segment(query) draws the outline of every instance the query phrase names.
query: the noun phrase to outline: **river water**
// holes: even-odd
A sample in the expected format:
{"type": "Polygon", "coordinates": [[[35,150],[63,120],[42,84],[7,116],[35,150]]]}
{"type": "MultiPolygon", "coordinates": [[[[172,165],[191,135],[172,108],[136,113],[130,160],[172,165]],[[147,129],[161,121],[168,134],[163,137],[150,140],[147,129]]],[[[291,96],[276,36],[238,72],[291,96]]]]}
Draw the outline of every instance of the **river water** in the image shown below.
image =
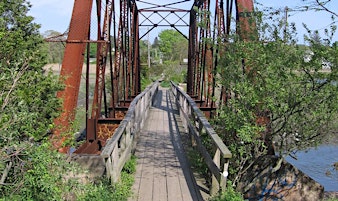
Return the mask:
{"type": "Polygon", "coordinates": [[[324,186],[324,191],[338,191],[338,170],[335,169],[333,165],[336,162],[338,162],[338,145],[321,145],[316,148],[312,148],[306,151],[300,151],[296,153],[297,160],[287,156],[286,160],[322,185],[324,186]]]}

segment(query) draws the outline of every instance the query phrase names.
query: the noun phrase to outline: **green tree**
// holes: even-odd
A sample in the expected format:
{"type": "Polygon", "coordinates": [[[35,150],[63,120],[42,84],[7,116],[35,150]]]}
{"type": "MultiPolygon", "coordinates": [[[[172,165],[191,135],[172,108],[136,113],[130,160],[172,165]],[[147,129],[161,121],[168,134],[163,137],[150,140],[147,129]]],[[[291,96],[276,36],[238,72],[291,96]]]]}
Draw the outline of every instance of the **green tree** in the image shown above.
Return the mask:
{"type": "Polygon", "coordinates": [[[127,175],[135,169],[131,163],[126,170],[122,172],[121,183],[113,185],[107,180],[97,178],[91,179],[86,176],[86,172],[75,163],[66,160],[65,156],[52,149],[47,136],[53,126],[53,119],[59,114],[60,101],[56,97],[56,91],[61,89],[58,78],[46,73],[43,68],[47,60],[45,44],[38,32],[39,26],[32,22],[33,18],[27,15],[30,5],[26,0],[0,0],[0,135],[0,200],[127,200],[133,180],[132,176],[127,175]]]}
{"type": "Polygon", "coordinates": [[[141,65],[143,65],[147,64],[148,58],[148,44],[146,40],[141,40],[139,41],[140,57],[140,61],[141,65]]]}
{"type": "Polygon", "coordinates": [[[230,98],[223,106],[216,121],[219,132],[223,133],[224,141],[231,150],[234,157],[231,163],[231,179],[236,183],[249,165],[258,157],[267,153],[265,141],[267,136],[271,136],[280,155],[285,156],[297,150],[318,145],[324,137],[335,125],[338,114],[338,87],[337,83],[338,77],[338,48],[330,42],[321,43],[315,38],[307,37],[309,45],[306,47],[297,45],[296,41],[293,37],[297,31],[290,26],[291,33],[280,34],[281,27],[262,23],[258,26],[261,41],[241,41],[235,33],[226,41],[233,41],[223,46],[226,51],[221,57],[219,73],[221,77],[220,81],[225,88],[230,98]],[[330,63],[331,69],[329,73],[322,71],[322,64],[324,60],[330,63]],[[313,53],[309,60],[303,58],[308,56],[309,52],[313,53]]]}
{"type": "Polygon", "coordinates": [[[159,48],[160,50],[163,54],[165,60],[174,61],[181,61],[183,58],[187,58],[188,50],[188,42],[178,31],[170,29],[171,30],[164,30],[160,32],[159,37],[159,48]]]}
{"type": "Polygon", "coordinates": [[[61,64],[62,62],[65,47],[63,43],[66,39],[62,34],[56,31],[52,30],[47,30],[43,35],[44,38],[48,38],[57,37],[57,40],[60,40],[60,42],[47,42],[46,44],[48,53],[47,58],[48,59],[47,62],[50,63],[57,63],[61,64]]]}
{"type": "Polygon", "coordinates": [[[28,153],[35,149],[35,143],[44,139],[53,126],[53,119],[58,115],[59,101],[55,96],[56,91],[61,88],[57,79],[51,74],[46,74],[43,67],[46,62],[46,54],[44,51],[44,42],[38,31],[39,26],[33,22],[33,17],[26,15],[31,5],[24,0],[4,0],[0,2],[0,134],[0,158],[0,172],[1,176],[0,187],[0,196],[8,193],[22,185],[24,173],[29,169],[28,160],[31,160],[28,153]]]}
{"type": "Polygon", "coordinates": [[[324,11],[329,13],[336,17],[338,17],[338,13],[337,13],[333,10],[330,7],[330,3],[332,3],[332,1],[330,0],[302,0],[303,3],[304,1],[304,6],[300,7],[302,11],[314,10],[315,11],[324,11]]]}
{"type": "Polygon", "coordinates": [[[155,37],[153,44],[152,43],[152,48],[158,48],[159,46],[159,42],[158,37],[155,37]]]}

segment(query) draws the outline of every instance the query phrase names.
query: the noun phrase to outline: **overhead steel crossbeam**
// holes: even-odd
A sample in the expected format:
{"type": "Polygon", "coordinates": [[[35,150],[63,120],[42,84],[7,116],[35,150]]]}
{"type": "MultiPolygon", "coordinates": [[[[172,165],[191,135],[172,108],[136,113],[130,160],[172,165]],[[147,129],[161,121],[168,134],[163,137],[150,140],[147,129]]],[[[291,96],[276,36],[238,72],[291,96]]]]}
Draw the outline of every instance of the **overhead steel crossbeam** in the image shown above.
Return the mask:
{"type": "Polygon", "coordinates": [[[178,28],[185,27],[189,27],[188,18],[190,10],[180,8],[179,6],[186,6],[185,4],[192,0],[187,0],[170,2],[165,4],[160,4],[152,3],[140,0],[135,0],[143,7],[139,9],[139,13],[142,18],[141,22],[139,24],[140,27],[147,27],[149,28],[146,33],[140,36],[140,40],[155,28],[158,27],[171,27],[178,31],[182,35],[187,39],[189,37],[178,28]]]}
{"type": "Polygon", "coordinates": [[[171,6],[180,4],[185,3],[193,0],[187,0],[172,2],[173,3],[161,4],[163,5],[148,2],[140,0],[135,0],[141,3],[147,4],[148,5],[152,5],[152,7],[148,7],[140,9],[139,11],[143,12],[141,11],[145,10],[154,9],[156,8],[156,10],[164,9],[168,9],[175,10],[179,8],[175,7],[171,7],[171,6]]]}

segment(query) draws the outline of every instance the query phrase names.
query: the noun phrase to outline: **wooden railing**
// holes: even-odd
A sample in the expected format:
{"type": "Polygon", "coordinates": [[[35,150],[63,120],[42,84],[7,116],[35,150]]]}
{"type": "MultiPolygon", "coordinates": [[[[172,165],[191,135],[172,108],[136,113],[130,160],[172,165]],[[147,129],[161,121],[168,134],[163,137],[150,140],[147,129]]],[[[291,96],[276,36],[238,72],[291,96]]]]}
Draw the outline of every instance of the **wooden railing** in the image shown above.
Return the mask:
{"type": "Polygon", "coordinates": [[[137,136],[141,128],[142,128],[147,117],[148,112],[153,100],[154,95],[157,93],[159,82],[157,81],[150,86],[146,89],[133,100],[130,105],[128,111],[123,120],[115,131],[112,137],[108,139],[106,144],[101,153],[101,157],[103,158],[105,163],[107,176],[111,179],[112,182],[116,182],[119,177],[123,167],[126,162],[130,157],[132,153],[133,149],[135,149],[137,136]]]}
{"type": "Polygon", "coordinates": [[[176,102],[180,110],[180,116],[184,126],[191,137],[193,146],[195,146],[203,158],[208,167],[208,168],[212,175],[212,184],[210,192],[213,196],[215,194],[220,190],[225,191],[226,187],[226,179],[228,175],[228,170],[229,160],[232,156],[232,154],[212,127],[201,111],[191,97],[184,92],[173,83],[171,83],[171,91],[174,95],[176,99],[176,102]],[[206,134],[213,144],[215,152],[212,159],[211,154],[203,144],[202,139],[201,141],[200,136],[206,134]]]}

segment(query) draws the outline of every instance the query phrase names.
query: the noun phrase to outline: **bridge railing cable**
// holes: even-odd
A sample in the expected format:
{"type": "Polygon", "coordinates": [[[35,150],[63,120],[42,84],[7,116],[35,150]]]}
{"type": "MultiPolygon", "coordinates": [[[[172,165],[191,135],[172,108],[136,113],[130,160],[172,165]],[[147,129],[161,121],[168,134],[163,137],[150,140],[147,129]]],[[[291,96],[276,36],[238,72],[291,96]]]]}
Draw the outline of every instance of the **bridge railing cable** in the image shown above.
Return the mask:
{"type": "Polygon", "coordinates": [[[176,99],[176,103],[180,109],[180,115],[183,125],[187,130],[192,140],[192,145],[195,146],[203,158],[208,167],[208,168],[212,175],[212,184],[210,192],[213,195],[220,191],[225,191],[226,187],[226,181],[228,174],[229,159],[232,157],[232,154],[219,136],[212,127],[204,115],[190,96],[189,96],[176,85],[171,81],[171,91],[174,95],[176,99]],[[200,139],[201,134],[207,134],[213,144],[215,151],[212,157],[211,153],[207,149],[203,144],[201,137],[200,139]]]}
{"type": "Polygon", "coordinates": [[[150,108],[152,104],[154,97],[158,90],[159,82],[157,81],[147,88],[140,94],[134,98],[129,107],[128,111],[123,120],[115,131],[112,137],[108,139],[106,144],[101,153],[101,156],[104,160],[106,167],[107,178],[108,176],[113,183],[117,181],[119,177],[123,167],[135,148],[137,135],[143,126],[150,108]]]}

